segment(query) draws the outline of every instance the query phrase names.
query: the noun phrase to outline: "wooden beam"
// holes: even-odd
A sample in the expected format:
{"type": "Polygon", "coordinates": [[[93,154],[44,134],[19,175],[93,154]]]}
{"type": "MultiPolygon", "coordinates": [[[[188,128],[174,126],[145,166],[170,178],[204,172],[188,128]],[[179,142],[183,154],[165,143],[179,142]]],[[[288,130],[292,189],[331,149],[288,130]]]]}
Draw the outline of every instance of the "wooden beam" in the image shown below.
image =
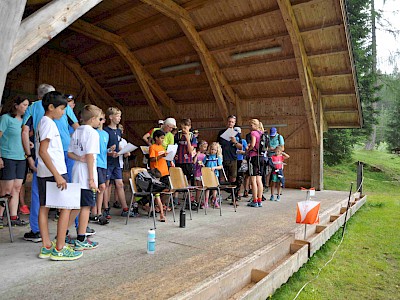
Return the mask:
{"type": "Polygon", "coordinates": [[[158,116],[162,115],[160,109],[156,103],[152,93],[149,94],[149,87],[152,89],[162,104],[169,108],[172,115],[177,116],[176,111],[176,106],[173,100],[167,96],[167,95],[149,73],[144,68],[125,42],[120,36],[81,20],[77,21],[71,29],[79,32],[97,40],[102,41],[114,47],[114,49],[118,52],[128,65],[133,73],[134,73],[144,95],[156,114],[158,116]]]}
{"type": "Polygon", "coordinates": [[[0,17],[0,32],[2,40],[0,44],[0,105],[1,102],[4,86],[8,72],[10,59],[12,55],[14,42],[17,37],[17,32],[20,25],[24,10],[26,2],[26,0],[6,0],[1,2],[0,17]]]}
{"type": "Polygon", "coordinates": [[[136,58],[132,53],[126,46],[118,44],[114,44],[115,50],[123,57],[130,67],[132,71],[135,75],[138,83],[146,99],[159,119],[164,119],[164,116],[161,110],[153,96],[151,92],[148,84],[143,73],[143,68],[136,58]]]}
{"type": "Polygon", "coordinates": [[[123,39],[119,36],[94,25],[91,24],[80,19],[73,23],[73,24],[68,28],[74,31],[82,34],[100,42],[113,46],[113,44],[121,44],[123,43],[123,39]]]}
{"type": "Polygon", "coordinates": [[[306,113],[309,125],[310,135],[312,145],[316,146],[321,143],[317,124],[317,118],[312,95],[312,87],[315,83],[312,74],[307,55],[297,22],[291,5],[290,0],[277,0],[285,24],[292,42],[293,47],[302,90],[306,113]]]}
{"type": "Polygon", "coordinates": [[[49,3],[34,13],[23,20],[18,31],[8,69],[8,71],[13,69],[50,40],[84,14],[103,0],[82,0],[78,1],[74,0],[54,0],[49,3]]]}
{"type": "Polygon", "coordinates": [[[172,1],[168,0],[141,0],[142,2],[147,4],[166,16],[178,22],[178,21],[182,19],[191,22],[191,18],[186,10],[172,1]]]}

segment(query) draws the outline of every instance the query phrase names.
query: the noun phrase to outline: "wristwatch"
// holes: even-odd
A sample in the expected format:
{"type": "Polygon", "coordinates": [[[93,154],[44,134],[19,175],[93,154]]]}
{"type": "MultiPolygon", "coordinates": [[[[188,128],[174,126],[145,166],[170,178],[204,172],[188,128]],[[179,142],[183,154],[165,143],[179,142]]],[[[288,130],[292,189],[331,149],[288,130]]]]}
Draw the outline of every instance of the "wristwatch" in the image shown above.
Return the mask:
{"type": "Polygon", "coordinates": [[[32,155],[30,153],[29,155],[25,155],[25,157],[26,159],[32,157],[32,155]]]}

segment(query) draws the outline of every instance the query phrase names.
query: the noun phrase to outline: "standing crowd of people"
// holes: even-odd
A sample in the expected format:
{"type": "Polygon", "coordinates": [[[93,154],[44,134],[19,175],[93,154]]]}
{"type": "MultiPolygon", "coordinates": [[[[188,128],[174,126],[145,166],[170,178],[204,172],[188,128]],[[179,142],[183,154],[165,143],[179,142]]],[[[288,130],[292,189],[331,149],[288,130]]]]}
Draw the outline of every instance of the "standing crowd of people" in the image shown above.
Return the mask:
{"type": "MultiPolygon", "coordinates": [[[[88,226],[90,221],[106,225],[112,217],[110,211],[111,187],[115,186],[114,207],[121,208],[121,216],[136,216],[137,212],[129,210],[126,200],[123,178],[123,156],[130,156],[129,152],[122,156],[118,152],[128,143],[122,137],[121,112],[118,108],[110,107],[105,113],[95,105],[85,105],[80,113],[79,123],[73,109],[75,105],[73,96],[58,93],[52,85],[42,84],[38,87],[38,100],[29,105],[29,99],[15,98],[10,109],[3,111],[0,120],[0,195],[9,195],[11,226],[25,226],[29,224],[18,217],[18,211],[23,214],[30,214],[29,222],[31,230],[24,234],[24,240],[43,243],[38,258],[49,258],[53,260],[74,260],[80,258],[83,250],[90,250],[98,247],[98,243],[88,238],[96,232],[88,226]],[[61,191],[68,188],[68,183],[78,183],[80,188],[80,209],[69,209],[61,206],[57,211],[58,222],[56,239],[52,240],[49,235],[48,222],[49,208],[46,204],[46,193],[49,188],[49,182],[53,182],[61,191]],[[29,167],[32,171],[31,200],[30,211],[24,201],[24,185],[29,167]],[[72,227],[76,228],[77,236],[74,240],[69,232],[72,227]]],[[[245,138],[241,138],[241,128],[236,126],[236,117],[232,115],[227,118],[227,127],[219,132],[215,141],[198,140],[199,131],[191,129],[191,119],[181,119],[178,125],[173,117],[160,121],[158,127],[153,128],[143,136],[144,142],[149,146],[148,165],[150,169],[157,169],[161,182],[169,186],[169,167],[179,167],[192,185],[201,185],[202,167],[211,168],[220,179],[236,186],[235,193],[236,200],[253,194],[247,206],[262,207],[264,189],[270,185],[271,201],[279,201],[284,179],[283,170],[284,162],[289,156],[284,151],[284,139],[273,126],[269,132],[265,131],[261,122],[255,118],[250,121],[250,131],[245,138]],[[173,160],[166,160],[168,145],[177,145],[177,153],[173,160]],[[239,195],[243,184],[243,195],[239,195]]],[[[211,194],[207,191],[201,208],[210,206],[219,207],[222,199],[218,199],[215,191],[211,194]]],[[[164,210],[168,209],[164,201],[157,195],[156,200],[161,222],[165,222],[164,210]]],[[[3,226],[4,207],[0,207],[0,226],[3,226]]],[[[200,204],[199,193],[192,200],[200,204]]],[[[176,193],[173,198],[176,205],[179,201],[176,193]]]]}

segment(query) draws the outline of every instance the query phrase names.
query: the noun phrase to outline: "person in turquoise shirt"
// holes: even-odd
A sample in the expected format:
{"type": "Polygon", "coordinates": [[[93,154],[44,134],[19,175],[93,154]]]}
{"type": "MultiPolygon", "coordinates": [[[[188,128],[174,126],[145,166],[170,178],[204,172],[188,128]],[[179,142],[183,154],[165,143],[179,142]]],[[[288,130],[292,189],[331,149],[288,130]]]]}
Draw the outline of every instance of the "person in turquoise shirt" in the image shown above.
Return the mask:
{"type": "MultiPolygon", "coordinates": [[[[12,106],[9,112],[1,116],[0,121],[0,167],[1,173],[0,178],[2,189],[1,193],[4,195],[7,194],[11,195],[11,199],[9,204],[11,224],[7,226],[25,226],[28,224],[24,221],[19,219],[17,212],[18,211],[19,195],[24,177],[25,177],[26,163],[25,155],[22,143],[21,132],[22,118],[29,104],[29,99],[17,97],[13,102],[12,106]]],[[[2,219],[4,208],[0,208],[0,223],[2,223],[2,219]]]]}

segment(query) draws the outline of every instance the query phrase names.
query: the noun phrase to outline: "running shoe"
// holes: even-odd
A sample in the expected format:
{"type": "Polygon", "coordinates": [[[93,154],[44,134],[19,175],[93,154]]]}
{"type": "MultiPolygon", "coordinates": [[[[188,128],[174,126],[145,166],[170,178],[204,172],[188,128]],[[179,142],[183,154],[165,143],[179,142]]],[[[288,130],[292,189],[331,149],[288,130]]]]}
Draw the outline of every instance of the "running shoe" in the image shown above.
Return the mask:
{"type": "Polygon", "coordinates": [[[83,252],[79,251],[75,251],[69,246],[65,246],[59,251],[54,247],[51,253],[50,258],[51,260],[60,261],[69,261],[78,259],[83,256],[83,252]]]}
{"type": "Polygon", "coordinates": [[[249,203],[248,202],[247,206],[252,207],[258,207],[258,203],[253,201],[249,203]]]}
{"type": "Polygon", "coordinates": [[[41,232],[34,233],[31,229],[31,231],[24,234],[24,240],[31,241],[37,243],[37,242],[41,242],[42,240],[40,233],[41,232]]]}
{"type": "Polygon", "coordinates": [[[77,251],[90,250],[94,249],[98,247],[98,242],[91,241],[87,238],[84,238],[86,239],[82,242],[78,240],[75,240],[75,250],[77,251]]]}

